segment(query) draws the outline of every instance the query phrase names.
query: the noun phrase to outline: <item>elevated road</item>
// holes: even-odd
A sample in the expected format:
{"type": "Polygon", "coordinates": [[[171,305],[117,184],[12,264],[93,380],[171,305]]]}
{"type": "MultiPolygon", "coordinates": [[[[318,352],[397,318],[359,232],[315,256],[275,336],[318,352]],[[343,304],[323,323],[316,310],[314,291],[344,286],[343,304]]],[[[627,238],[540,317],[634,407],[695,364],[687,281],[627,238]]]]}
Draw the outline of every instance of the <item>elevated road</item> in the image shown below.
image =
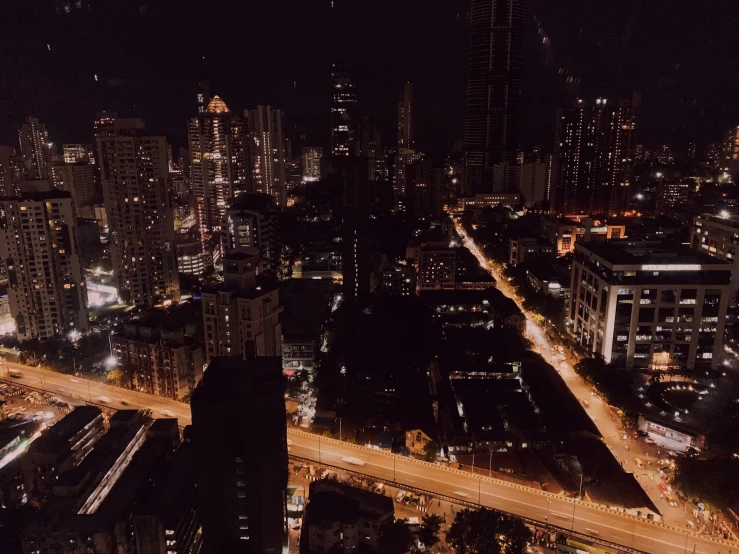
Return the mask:
{"type": "MultiPolygon", "coordinates": [[[[358,471],[375,479],[423,490],[467,503],[474,503],[588,535],[635,550],[664,554],[728,554],[730,550],[739,553],[739,544],[713,540],[681,529],[527,487],[476,475],[323,437],[288,428],[290,455],[352,471],[358,471]]],[[[187,404],[40,369],[6,362],[0,369],[0,379],[13,384],[36,388],[50,393],[116,409],[150,409],[154,417],[176,417],[183,426],[191,423],[190,409],[187,404]]]]}

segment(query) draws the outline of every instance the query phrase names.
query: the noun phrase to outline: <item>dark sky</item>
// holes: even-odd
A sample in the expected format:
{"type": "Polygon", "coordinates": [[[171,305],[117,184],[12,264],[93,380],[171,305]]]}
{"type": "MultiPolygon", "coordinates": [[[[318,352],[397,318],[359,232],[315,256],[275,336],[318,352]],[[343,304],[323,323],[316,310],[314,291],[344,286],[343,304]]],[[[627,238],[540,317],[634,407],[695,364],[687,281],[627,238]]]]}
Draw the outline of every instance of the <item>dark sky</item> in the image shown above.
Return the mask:
{"type": "MultiPolygon", "coordinates": [[[[331,9],[331,0],[209,0],[1,0],[0,5],[0,143],[16,144],[15,131],[26,115],[35,115],[46,123],[54,140],[65,142],[89,141],[93,116],[100,109],[117,109],[121,115],[143,116],[152,131],[167,133],[176,144],[184,144],[187,117],[194,115],[195,84],[204,64],[214,89],[235,112],[264,102],[283,109],[288,120],[307,134],[307,144],[328,142],[329,76],[331,60],[339,59],[353,65],[357,75],[361,112],[374,114],[382,126],[384,142],[394,144],[395,101],[404,79],[415,83],[417,102],[417,141],[423,150],[446,152],[461,134],[464,72],[466,0],[334,0],[336,8],[331,9]]],[[[555,62],[583,79],[582,94],[624,95],[638,89],[645,95],[641,135],[645,143],[667,142],[679,146],[694,137],[699,143],[718,139],[722,128],[739,122],[739,57],[735,53],[735,37],[739,24],[739,3],[735,0],[651,0],[532,0],[526,53],[523,127],[524,145],[551,144],[553,110],[567,100],[562,80],[542,63],[535,41],[533,14],[538,17],[550,38],[555,62]]]]}

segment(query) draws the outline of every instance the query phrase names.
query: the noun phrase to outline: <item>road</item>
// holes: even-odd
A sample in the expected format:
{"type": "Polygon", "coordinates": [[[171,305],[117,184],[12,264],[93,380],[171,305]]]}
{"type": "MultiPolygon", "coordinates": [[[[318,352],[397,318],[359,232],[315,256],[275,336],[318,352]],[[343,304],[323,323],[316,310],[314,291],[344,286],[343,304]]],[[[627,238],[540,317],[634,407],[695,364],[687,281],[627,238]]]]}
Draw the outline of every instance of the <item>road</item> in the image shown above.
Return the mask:
{"type": "MultiPolygon", "coordinates": [[[[484,477],[315,435],[288,428],[290,454],[321,463],[361,472],[375,479],[402,484],[445,496],[479,504],[582,533],[592,535],[614,543],[648,552],[671,554],[714,554],[727,553],[730,549],[739,550],[739,545],[716,541],[661,524],[530,488],[484,477]],[[358,459],[362,465],[346,462],[346,458],[358,459]]],[[[7,362],[0,372],[0,377],[16,384],[39,388],[48,392],[117,409],[126,408],[151,409],[154,417],[177,417],[181,425],[191,424],[189,405],[129,390],[116,388],[85,379],[7,362]],[[14,369],[18,372],[15,377],[11,376],[14,369]]]]}
{"type": "Polygon", "coordinates": [[[592,388],[576,372],[566,356],[560,353],[559,346],[567,353],[569,346],[558,342],[549,336],[542,327],[537,324],[534,317],[523,308],[523,300],[507,280],[485,256],[477,245],[462,227],[459,218],[455,218],[455,228],[463,243],[479,262],[496,280],[496,289],[514,301],[527,318],[526,336],[533,344],[533,350],[557,370],[570,390],[581,402],[613,454],[626,470],[635,474],[638,481],[662,514],[666,522],[681,526],[686,525],[686,511],[684,505],[672,507],[657,486],[661,479],[656,462],[659,458],[667,457],[657,446],[648,444],[642,439],[636,439],[632,436],[626,435],[620,425],[620,418],[616,417],[601,397],[592,395],[592,388]],[[645,463],[653,462],[642,469],[636,466],[636,457],[645,463]]]}

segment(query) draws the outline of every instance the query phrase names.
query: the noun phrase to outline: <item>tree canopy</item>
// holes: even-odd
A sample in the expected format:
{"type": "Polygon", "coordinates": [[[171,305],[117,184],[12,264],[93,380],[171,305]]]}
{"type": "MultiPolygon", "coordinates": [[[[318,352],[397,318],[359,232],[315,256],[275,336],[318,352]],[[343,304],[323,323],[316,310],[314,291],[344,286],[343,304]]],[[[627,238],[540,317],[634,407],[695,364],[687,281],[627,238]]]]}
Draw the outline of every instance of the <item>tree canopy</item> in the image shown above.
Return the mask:
{"type": "Polygon", "coordinates": [[[446,536],[447,543],[454,549],[457,554],[523,554],[532,538],[532,534],[521,519],[493,510],[483,508],[478,510],[465,509],[458,512],[446,536]]]}

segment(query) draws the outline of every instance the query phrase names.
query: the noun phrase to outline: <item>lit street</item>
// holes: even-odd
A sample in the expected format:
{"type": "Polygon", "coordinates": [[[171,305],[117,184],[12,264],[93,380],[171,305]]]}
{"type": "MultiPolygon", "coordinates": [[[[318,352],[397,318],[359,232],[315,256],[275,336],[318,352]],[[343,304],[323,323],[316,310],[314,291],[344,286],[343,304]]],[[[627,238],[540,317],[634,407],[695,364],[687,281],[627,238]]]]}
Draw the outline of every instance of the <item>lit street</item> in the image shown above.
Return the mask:
{"type": "MultiPolygon", "coordinates": [[[[575,502],[571,499],[443,467],[289,429],[290,454],[321,463],[361,472],[382,481],[391,481],[449,497],[480,504],[545,523],[599,537],[606,540],[643,551],[676,554],[691,552],[702,554],[726,553],[733,545],[687,534],[682,530],[632,516],[624,515],[583,502],[575,502]]],[[[181,425],[190,424],[190,409],[188,405],[128,390],[115,388],[88,380],[16,364],[7,364],[0,372],[2,378],[8,382],[40,388],[52,393],[117,409],[150,409],[154,417],[177,417],[181,425]],[[9,376],[14,368],[17,372],[14,377],[9,376]]]]}
{"type": "Polygon", "coordinates": [[[572,393],[580,402],[596,426],[615,457],[627,471],[645,477],[638,480],[664,517],[666,522],[677,525],[685,525],[686,518],[683,504],[677,507],[671,506],[656,485],[661,481],[656,462],[659,457],[658,448],[628,434],[624,439],[624,431],[619,428],[620,419],[599,396],[592,394],[592,388],[574,371],[572,363],[559,351],[558,347],[563,347],[565,354],[568,350],[567,345],[560,344],[550,339],[542,328],[536,324],[532,315],[523,308],[522,300],[508,282],[485,257],[479,248],[466,233],[459,220],[455,217],[455,227],[464,244],[477,259],[481,265],[497,280],[496,288],[506,296],[512,299],[527,318],[526,336],[533,344],[533,350],[557,370],[572,393]],[[645,469],[637,468],[635,458],[640,458],[646,465],[645,469]]]}

